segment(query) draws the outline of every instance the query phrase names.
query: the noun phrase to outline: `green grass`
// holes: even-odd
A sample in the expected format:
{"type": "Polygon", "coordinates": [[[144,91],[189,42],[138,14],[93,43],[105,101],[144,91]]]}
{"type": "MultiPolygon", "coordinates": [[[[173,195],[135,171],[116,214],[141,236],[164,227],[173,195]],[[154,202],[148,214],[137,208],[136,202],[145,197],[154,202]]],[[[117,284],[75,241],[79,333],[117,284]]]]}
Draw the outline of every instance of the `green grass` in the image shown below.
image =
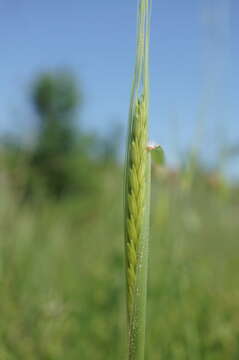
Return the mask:
{"type": "MultiPolygon", "coordinates": [[[[68,198],[57,203],[44,199],[34,204],[20,204],[5,185],[1,184],[0,223],[0,359],[5,360],[64,360],[124,360],[127,354],[124,262],[122,198],[122,175],[120,171],[107,171],[99,193],[94,196],[68,198]]],[[[202,181],[187,190],[181,186],[180,178],[171,184],[153,175],[153,202],[150,250],[148,308],[146,347],[146,359],[156,360],[237,360],[239,356],[239,319],[238,315],[239,293],[238,281],[239,263],[239,248],[238,195],[233,189],[226,195],[218,189],[202,185],[202,181]]]]}

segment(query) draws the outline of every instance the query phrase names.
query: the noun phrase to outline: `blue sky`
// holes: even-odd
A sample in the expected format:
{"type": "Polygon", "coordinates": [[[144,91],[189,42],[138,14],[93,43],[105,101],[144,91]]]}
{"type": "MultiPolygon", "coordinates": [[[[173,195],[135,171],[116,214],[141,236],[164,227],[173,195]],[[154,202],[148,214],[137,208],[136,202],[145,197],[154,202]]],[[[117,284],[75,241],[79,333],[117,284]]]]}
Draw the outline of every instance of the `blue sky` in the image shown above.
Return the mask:
{"type": "MultiPolygon", "coordinates": [[[[90,131],[109,132],[113,124],[119,122],[126,128],[134,62],[136,35],[136,18],[137,0],[123,0],[119,1],[105,0],[0,0],[0,133],[8,131],[30,137],[32,132],[32,117],[28,99],[29,86],[38,72],[61,67],[69,67],[75,73],[84,93],[84,106],[81,118],[82,126],[90,131]]],[[[204,156],[210,160],[215,158],[221,143],[239,142],[238,102],[239,88],[239,48],[239,0],[153,0],[151,48],[151,138],[164,146],[170,162],[176,162],[183,151],[195,144],[204,151],[204,156]]]]}

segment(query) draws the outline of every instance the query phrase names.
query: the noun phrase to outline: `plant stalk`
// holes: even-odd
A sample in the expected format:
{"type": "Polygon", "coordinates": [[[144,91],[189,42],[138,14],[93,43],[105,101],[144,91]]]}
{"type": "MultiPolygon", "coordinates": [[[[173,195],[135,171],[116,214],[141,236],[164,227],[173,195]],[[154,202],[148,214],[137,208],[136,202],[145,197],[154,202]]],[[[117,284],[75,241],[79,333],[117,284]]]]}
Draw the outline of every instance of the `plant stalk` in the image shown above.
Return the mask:
{"type": "Polygon", "coordinates": [[[151,156],[148,147],[148,118],[149,88],[148,73],[150,20],[151,0],[139,0],[137,40],[137,52],[134,79],[132,89],[129,116],[128,143],[126,158],[125,175],[125,241],[126,263],[127,296],[128,330],[128,343],[129,347],[128,356],[129,360],[144,360],[146,315],[147,281],[148,267],[149,218],[150,200],[150,188],[151,156]]]}

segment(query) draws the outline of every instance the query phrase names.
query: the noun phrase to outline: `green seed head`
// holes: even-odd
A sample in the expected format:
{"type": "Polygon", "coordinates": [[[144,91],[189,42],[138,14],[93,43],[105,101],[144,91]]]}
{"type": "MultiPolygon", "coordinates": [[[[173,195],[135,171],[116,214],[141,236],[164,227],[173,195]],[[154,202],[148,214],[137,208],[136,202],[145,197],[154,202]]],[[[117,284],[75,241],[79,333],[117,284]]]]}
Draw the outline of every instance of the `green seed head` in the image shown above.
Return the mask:
{"type": "MultiPolygon", "coordinates": [[[[145,206],[144,202],[145,198],[146,163],[148,134],[147,133],[147,118],[145,108],[145,103],[142,97],[136,104],[134,114],[131,138],[128,157],[129,165],[129,169],[127,189],[127,222],[126,229],[127,273],[127,285],[129,294],[133,294],[135,291],[138,256],[138,247],[142,230],[145,206]]],[[[132,314],[133,306],[131,295],[128,300],[128,308],[129,316],[132,314]]]]}
{"type": "Polygon", "coordinates": [[[144,360],[145,311],[146,303],[147,266],[148,250],[148,237],[150,180],[150,153],[147,148],[148,138],[148,99],[149,95],[148,84],[148,58],[150,15],[150,6],[151,0],[139,0],[137,53],[135,71],[133,85],[131,95],[131,101],[129,115],[128,143],[125,173],[125,244],[126,258],[127,298],[129,341],[129,360],[144,360]]]}

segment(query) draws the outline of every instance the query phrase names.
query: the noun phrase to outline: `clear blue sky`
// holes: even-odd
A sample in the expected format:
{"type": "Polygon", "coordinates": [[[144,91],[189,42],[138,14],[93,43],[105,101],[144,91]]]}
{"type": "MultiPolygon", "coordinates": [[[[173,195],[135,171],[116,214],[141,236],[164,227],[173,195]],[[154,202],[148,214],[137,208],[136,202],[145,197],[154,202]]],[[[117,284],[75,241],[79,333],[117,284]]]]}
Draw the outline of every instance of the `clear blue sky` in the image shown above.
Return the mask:
{"type": "MultiPolygon", "coordinates": [[[[85,101],[81,120],[85,129],[103,132],[108,131],[112,124],[119,121],[126,129],[130,92],[134,63],[136,32],[136,16],[137,0],[123,0],[119,1],[107,0],[0,0],[0,132],[10,131],[29,135],[32,131],[30,110],[28,104],[29,85],[36,74],[45,70],[66,66],[74,71],[83,89],[85,101]]],[[[179,153],[192,144],[199,143],[208,159],[213,159],[221,142],[239,142],[238,100],[239,92],[239,0],[153,0],[151,50],[151,138],[164,146],[170,161],[176,161],[179,153]]]]}

